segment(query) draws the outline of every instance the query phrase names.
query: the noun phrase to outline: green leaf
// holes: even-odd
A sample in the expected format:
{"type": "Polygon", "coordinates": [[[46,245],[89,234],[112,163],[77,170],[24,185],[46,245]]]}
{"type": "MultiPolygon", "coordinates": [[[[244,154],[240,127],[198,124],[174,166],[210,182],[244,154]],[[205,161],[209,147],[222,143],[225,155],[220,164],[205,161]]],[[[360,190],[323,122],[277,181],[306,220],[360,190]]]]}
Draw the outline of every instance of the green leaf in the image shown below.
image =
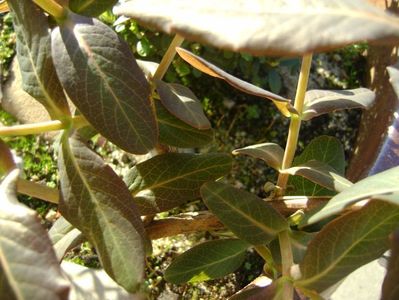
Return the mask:
{"type": "Polygon", "coordinates": [[[359,89],[347,90],[311,90],[306,93],[305,97],[304,110],[302,116],[302,120],[309,120],[317,116],[339,110],[358,108],[367,109],[374,101],[375,97],[375,93],[368,89],[364,88],[357,88],[359,89]]]}
{"type": "Polygon", "coordinates": [[[165,108],[172,114],[179,119],[193,127],[199,129],[210,129],[211,125],[209,121],[205,115],[202,108],[201,102],[197,98],[192,92],[191,90],[184,86],[179,84],[171,84],[165,83],[160,80],[156,80],[156,87],[158,94],[159,92],[160,99],[165,108]]]}
{"type": "Polygon", "coordinates": [[[30,299],[34,300],[51,299],[68,299],[68,295],[70,287],[69,282],[62,272],[59,265],[48,236],[39,219],[36,212],[19,203],[16,196],[16,184],[20,170],[16,169],[9,173],[0,186],[0,299],[30,299]]]}
{"type": "Polygon", "coordinates": [[[137,0],[126,2],[114,9],[114,14],[129,16],[143,24],[171,34],[177,34],[194,41],[237,52],[245,52],[259,56],[277,55],[282,56],[300,56],[307,53],[318,51],[324,51],[365,40],[370,41],[386,39],[397,41],[399,36],[399,23],[395,17],[361,0],[313,1],[298,1],[294,3],[282,0],[265,0],[252,3],[238,1],[222,0],[217,1],[207,0],[192,2],[183,2],[179,0],[137,0]]]}
{"type": "Polygon", "coordinates": [[[175,117],[164,108],[160,101],[155,101],[155,105],[157,113],[158,122],[159,130],[159,137],[160,143],[176,147],[185,148],[190,148],[201,147],[206,145],[212,142],[214,138],[214,133],[212,129],[202,130],[197,129],[187,124],[180,120],[175,117]]]}
{"type": "Polygon", "coordinates": [[[267,165],[277,170],[280,170],[282,163],[284,155],[284,151],[279,145],[272,143],[264,143],[262,144],[253,145],[243,148],[237,149],[232,152],[234,155],[241,154],[248,155],[254,158],[261,159],[266,162],[267,165]]]}
{"type": "Polygon", "coordinates": [[[66,98],[56,73],[51,55],[51,51],[50,30],[46,15],[31,1],[8,0],[8,4],[13,14],[13,21],[16,34],[16,41],[17,55],[20,67],[22,78],[22,85],[23,89],[42,104],[47,110],[52,118],[57,119],[63,119],[70,114],[66,98]]]}
{"type": "Polygon", "coordinates": [[[123,182],[101,158],[76,137],[68,138],[68,132],[62,136],[62,144],[59,151],[58,165],[60,174],[60,188],[61,194],[59,206],[61,212],[64,217],[84,234],[84,235],[95,247],[105,270],[112,278],[127,290],[131,292],[135,291],[143,279],[145,248],[149,243],[137,209],[128,189],[123,182]]]}
{"type": "Polygon", "coordinates": [[[195,246],[177,257],[165,271],[165,279],[170,282],[175,284],[200,282],[212,279],[220,278],[234,272],[243,262],[245,258],[245,251],[249,246],[246,242],[236,239],[222,239],[218,240],[210,241],[195,246]]]}
{"type": "Polygon", "coordinates": [[[318,291],[322,291],[334,284],[359,267],[381,256],[388,249],[388,235],[397,228],[399,221],[399,208],[391,204],[379,201],[372,201],[360,210],[349,213],[327,224],[316,236],[308,246],[308,250],[303,261],[300,265],[302,276],[294,285],[318,291]]]}
{"type": "Polygon", "coordinates": [[[225,80],[228,84],[239,90],[252,95],[267,99],[272,100],[277,107],[285,116],[289,116],[291,112],[295,112],[295,110],[291,104],[290,105],[290,100],[268,91],[242,80],[231,75],[219,68],[202,58],[182,48],[177,47],[176,50],[177,52],[184,60],[197,69],[211,76],[225,80]]]}
{"type": "Polygon", "coordinates": [[[105,11],[112,8],[117,2],[117,0],[70,0],[69,3],[69,8],[74,12],[78,14],[84,15],[92,17],[95,17],[99,15],[105,11]]]}
{"type": "Polygon", "coordinates": [[[391,251],[386,275],[383,283],[382,290],[381,300],[394,300],[399,298],[399,232],[397,229],[390,237],[391,251]]]}
{"type": "Polygon", "coordinates": [[[353,183],[341,176],[336,173],[335,169],[324,163],[319,161],[314,160],[310,160],[310,161],[295,167],[280,171],[282,173],[293,175],[298,175],[308,179],[314,183],[318,184],[332,191],[340,192],[346,189],[352,187],[353,183]]]}
{"type": "Polygon", "coordinates": [[[133,295],[129,293],[116,283],[102,270],[98,270],[92,269],[73,263],[66,261],[62,261],[61,267],[71,280],[72,288],[70,293],[69,300],[78,300],[89,299],[94,300],[111,299],[124,300],[143,299],[138,295],[133,295]]]}
{"type": "Polygon", "coordinates": [[[364,179],[356,183],[350,188],[345,190],[334,197],[322,208],[318,212],[307,219],[307,224],[315,223],[323,219],[341,212],[347,207],[359,201],[367,199],[375,199],[384,200],[399,205],[399,167],[396,167],[364,179]]]}
{"type": "Polygon", "coordinates": [[[80,16],[70,13],[67,20],[52,32],[52,48],[54,61],[60,81],[73,102],[93,127],[109,140],[124,150],[139,154],[146,153],[154,147],[157,141],[157,128],[155,118],[150,101],[150,88],[141,70],[138,66],[127,44],[120,39],[114,31],[100,21],[80,16]]]}
{"type": "Polygon", "coordinates": [[[4,143],[0,138],[0,179],[2,178],[1,177],[17,167],[12,154],[9,148],[6,143],[4,143]]]}
{"type": "Polygon", "coordinates": [[[225,175],[231,170],[232,162],[231,157],[225,154],[214,153],[201,155],[184,153],[168,153],[156,156],[133,167],[126,176],[125,181],[132,193],[142,215],[153,214],[171,209],[184,203],[200,198],[200,188],[205,182],[212,181],[225,175]]]}
{"type": "Polygon", "coordinates": [[[281,214],[265,201],[252,194],[242,190],[237,189],[229,185],[218,182],[208,182],[201,189],[201,194],[204,201],[207,206],[220,220],[228,228],[239,238],[253,245],[259,245],[267,243],[273,239],[280,232],[288,228],[288,224],[281,214]]]}
{"type": "MultiPolygon", "coordinates": [[[[301,154],[294,159],[293,166],[297,166],[306,163],[311,160],[316,160],[325,163],[334,169],[338,175],[343,175],[345,168],[345,157],[343,148],[339,140],[333,137],[325,136],[319,136],[311,141],[305,148],[301,154]]],[[[302,177],[297,176],[289,178],[288,185],[292,185],[295,189],[292,191],[288,190],[287,195],[325,196],[337,194],[329,190],[302,177]]]]}
{"type": "Polygon", "coordinates": [[[48,232],[50,239],[52,242],[54,244],[60,240],[68,233],[74,229],[73,225],[66,220],[62,215],[61,217],[56,220],[48,232]]]}

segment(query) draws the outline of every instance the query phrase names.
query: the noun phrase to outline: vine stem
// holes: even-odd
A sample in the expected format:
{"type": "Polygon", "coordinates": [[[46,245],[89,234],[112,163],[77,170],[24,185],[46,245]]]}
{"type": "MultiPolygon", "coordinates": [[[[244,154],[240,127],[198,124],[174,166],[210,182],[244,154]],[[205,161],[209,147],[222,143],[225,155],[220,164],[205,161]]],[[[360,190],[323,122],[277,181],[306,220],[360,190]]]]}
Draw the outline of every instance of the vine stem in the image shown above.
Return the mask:
{"type": "Polygon", "coordinates": [[[183,43],[184,39],[184,38],[179,35],[175,35],[168,49],[162,59],[153,77],[153,80],[161,80],[164,76],[166,73],[176,54],[176,47],[178,47],[183,43]]]}
{"type": "Polygon", "coordinates": [[[48,13],[57,19],[63,19],[65,18],[67,14],[67,10],[62,6],[60,4],[53,0],[33,0],[33,2],[39,6],[48,13]]]}
{"type": "MultiPolygon", "coordinates": [[[[282,170],[290,168],[294,157],[297,146],[298,139],[301,123],[301,117],[303,110],[304,101],[308,83],[312,58],[312,54],[308,54],[303,57],[302,62],[295,99],[294,107],[297,111],[299,115],[292,115],[289,130],[285,151],[283,160],[282,165],[282,170]]],[[[289,176],[288,174],[279,173],[277,182],[277,186],[278,190],[276,192],[277,196],[281,196],[284,195],[289,176]]]]}
{"type": "MultiPolygon", "coordinates": [[[[0,127],[0,137],[9,136],[19,136],[24,135],[39,134],[51,131],[66,129],[69,125],[62,122],[58,120],[52,120],[54,121],[41,122],[37,123],[18,125],[5,127],[0,127]]],[[[75,128],[79,128],[89,124],[82,115],[72,117],[72,126],[75,128]]]]}
{"type": "MultiPolygon", "coordinates": [[[[305,95],[307,88],[311,65],[312,59],[312,54],[303,55],[302,62],[295,99],[294,107],[298,113],[298,115],[291,115],[291,119],[287,141],[282,164],[282,170],[290,168],[295,155],[301,123],[301,119],[303,110],[305,95]]],[[[289,235],[290,228],[279,233],[279,240],[282,262],[282,276],[286,278],[290,278],[290,269],[294,262],[293,259],[292,247],[289,235]]],[[[276,196],[284,196],[289,176],[288,174],[284,174],[280,173],[277,181],[276,196]]],[[[283,286],[283,298],[288,300],[293,299],[294,293],[292,283],[287,281],[283,286]]]]}

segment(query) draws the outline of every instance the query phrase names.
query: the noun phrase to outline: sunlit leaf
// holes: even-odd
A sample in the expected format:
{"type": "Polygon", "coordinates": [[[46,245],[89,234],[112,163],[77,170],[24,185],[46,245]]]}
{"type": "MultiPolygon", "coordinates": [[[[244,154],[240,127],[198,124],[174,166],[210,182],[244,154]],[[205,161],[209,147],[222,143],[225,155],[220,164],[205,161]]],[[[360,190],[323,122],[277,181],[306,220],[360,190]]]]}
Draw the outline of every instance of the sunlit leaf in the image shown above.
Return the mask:
{"type": "MultiPolygon", "coordinates": [[[[305,148],[301,154],[294,159],[293,166],[297,166],[306,163],[311,160],[316,160],[324,163],[333,168],[338,175],[344,175],[345,165],[345,157],[343,147],[337,138],[328,136],[319,136],[311,141],[305,148]]],[[[335,195],[336,192],[331,191],[300,176],[290,176],[288,183],[288,185],[293,187],[293,190],[288,190],[286,195],[326,196],[335,195]]]]}
{"type": "Polygon", "coordinates": [[[63,90],[56,73],[51,56],[51,45],[48,21],[44,13],[31,1],[8,0],[8,4],[13,14],[13,21],[16,34],[16,46],[18,59],[22,77],[22,86],[25,91],[45,106],[52,118],[58,118],[63,119],[65,116],[70,114],[68,105],[63,90]]]}
{"type": "Polygon", "coordinates": [[[129,191],[123,182],[101,158],[76,137],[68,138],[67,132],[63,137],[59,153],[58,166],[60,171],[61,195],[59,207],[62,214],[66,219],[82,232],[87,239],[94,245],[105,270],[112,278],[127,290],[132,292],[137,289],[143,278],[145,250],[148,242],[140,216],[129,191]]]}
{"type": "Polygon", "coordinates": [[[268,203],[254,195],[245,191],[237,189],[229,185],[218,182],[208,182],[201,189],[201,194],[204,201],[208,208],[219,218],[221,222],[233,232],[237,237],[254,245],[259,245],[264,244],[270,241],[281,231],[287,229],[288,225],[283,216],[268,203]]]}
{"type": "Polygon", "coordinates": [[[232,153],[236,155],[239,154],[249,155],[250,156],[265,161],[267,165],[277,170],[279,170],[281,167],[284,155],[284,150],[279,145],[272,143],[265,143],[261,144],[253,145],[247,147],[234,150],[232,153]]]}
{"type": "Polygon", "coordinates": [[[184,153],[168,153],[156,156],[133,167],[126,176],[125,181],[132,193],[142,215],[154,214],[159,212],[168,210],[187,202],[200,198],[200,187],[206,182],[215,180],[226,174],[230,171],[232,164],[231,157],[225,154],[214,153],[201,155],[184,153]]]}
{"type": "Polygon", "coordinates": [[[70,287],[67,278],[63,275],[52,247],[51,242],[36,213],[36,212],[19,203],[16,197],[16,184],[20,170],[15,169],[4,179],[0,186],[0,289],[0,299],[31,299],[35,300],[50,299],[68,299],[68,295],[70,287]]]}
{"type": "Polygon", "coordinates": [[[253,95],[267,99],[272,100],[277,107],[285,116],[289,116],[290,112],[294,112],[295,110],[290,103],[290,100],[276,94],[272,93],[254,85],[235,77],[231,75],[219,68],[202,58],[182,48],[176,48],[177,53],[187,62],[197,69],[211,76],[219,78],[224,80],[230,85],[245,93],[253,95]]]}
{"type": "Polygon", "coordinates": [[[390,82],[397,96],[399,97],[399,73],[398,66],[390,66],[386,68],[389,74],[390,80],[390,82]]]}
{"type": "Polygon", "coordinates": [[[399,206],[399,167],[396,167],[364,179],[356,183],[351,187],[338,194],[334,197],[319,211],[307,220],[307,224],[311,224],[319,221],[327,217],[340,213],[347,207],[359,201],[367,199],[378,199],[388,201],[393,203],[399,206]]]}
{"type": "Polygon", "coordinates": [[[300,265],[302,276],[300,280],[296,281],[296,285],[302,287],[318,291],[322,291],[334,284],[359,267],[381,256],[388,248],[388,236],[392,231],[396,229],[399,223],[399,207],[391,204],[379,201],[373,201],[360,210],[349,213],[327,224],[316,236],[309,245],[303,261],[300,265]]]}
{"type": "Polygon", "coordinates": [[[91,269],[71,262],[63,261],[61,265],[63,271],[68,275],[71,280],[72,286],[69,298],[69,300],[81,300],[85,299],[96,300],[112,299],[123,300],[143,300],[145,299],[137,295],[132,295],[127,292],[114,281],[102,270],[91,269]]]}
{"type": "Polygon", "coordinates": [[[68,19],[52,32],[52,46],[53,56],[58,75],[63,86],[71,99],[92,126],[112,142],[126,151],[140,154],[146,153],[155,146],[157,139],[157,128],[154,114],[149,99],[150,89],[145,77],[135,61],[134,57],[127,44],[121,40],[113,30],[99,21],[70,13],[68,19]]]}
{"type": "Polygon", "coordinates": [[[98,16],[99,15],[103,12],[107,10],[112,8],[117,2],[117,0],[69,0],[69,8],[73,11],[78,14],[94,17],[98,16]]]}
{"type": "Polygon", "coordinates": [[[179,119],[195,128],[200,129],[208,129],[212,126],[209,121],[205,115],[203,111],[201,103],[192,92],[191,90],[184,86],[179,84],[169,84],[159,80],[157,80],[156,83],[157,92],[159,93],[160,99],[165,108],[172,114],[179,119]]]}
{"type": "Polygon", "coordinates": [[[176,118],[164,108],[160,101],[156,101],[155,104],[157,115],[159,130],[159,139],[160,143],[176,147],[185,148],[190,148],[201,147],[206,145],[210,143],[214,140],[214,133],[212,129],[200,130],[193,127],[176,118]]]}
{"type": "Polygon", "coordinates": [[[219,240],[209,241],[195,246],[189,250],[178,256],[166,270],[165,275],[166,280],[175,284],[179,284],[187,282],[200,282],[212,279],[220,278],[234,272],[243,262],[245,258],[245,251],[250,245],[243,241],[236,239],[221,239],[219,240]]]}
{"type": "Polygon", "coordinates": [[[60,262],[64,256],[67,252],[81,243],[84,242],[84,238],[81,232],[77,229],[73,227],[73,225],[68,222],[64,217],[60,217],[52,226],[48,233],[57,257],[60,262]]]}
{"type": "Polygon", "coordinates": [[[385,278],[383,283],[382,290],[381,300],[394,300],[399,298],[399,231],[397,230],[391,234],[390,239],[391,249],[389,261],[385,278]]]}
{"type": "Polygon", "coordinates": [[[2,0],[1,2],[0,0],[0,13],[5,13],[9,11],[9,8],[6,0],[2,0]]]}
{"type": "Polygon", "coordinates": [[[292,175],[298,175],[308,179],[313,182],[318,184],[333,191],[340,192],[352,186],[353,185],[350,181],[343,177],[337,174],[335,169],[324,163],[319,161],[311,160],[305,163],[282,171],[280,172],[292,175]]]}
{"type": "Polygon", "coordinates": [[[207,0],[192,2],[183,2],[179,0],[136,0],[125,2],[121,6],[113,8],[115,14],[129,16],[143,24],[171,34],[176,33],[187,39],[230,50],[258,55],[302,55],[310,52],[327,50],[365,40],[372,41],[387,38],[397,42],[399,35],[399,23],[395,17],[361,0],[313,1],[305,0],[295,2],[283,0],[239,1],[221,0],[217,1],[207,0]]]}
{"type": "Polygon", "coordinates": [[[347,109],[360,108],[366,109],[372,104],[375,98],[375,93],[368,89],[364,88],[357,88],[359,89],[347,90],[311,90],[306,93],[305,100],[304,109],[302,117],[303,120],[309,120],[317,116],[339,110],[347,109]]]}

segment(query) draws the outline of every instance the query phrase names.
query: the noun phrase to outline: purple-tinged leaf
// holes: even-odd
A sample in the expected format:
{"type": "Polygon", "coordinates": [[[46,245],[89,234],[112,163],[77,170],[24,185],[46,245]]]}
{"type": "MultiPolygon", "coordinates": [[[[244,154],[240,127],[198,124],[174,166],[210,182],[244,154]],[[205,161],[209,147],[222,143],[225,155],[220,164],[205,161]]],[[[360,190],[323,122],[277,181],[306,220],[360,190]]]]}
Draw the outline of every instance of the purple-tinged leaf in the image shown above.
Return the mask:
{"type": "Polygon", "coordinates": [[[179,84],[169,84],[164,82],[158,79],[155,84],[162,103],[167,110],[177,118],[188,124],[193,127],[201,130],[210,129],[211,125],[209,121],[205,115],[203,111],[201,103],[193,93],[191,90],[184,86],[179,84]]]}
{"type": "Polygon", "coordinates": [[[361,0],[312,1],[308,0],[294,1],[278,0],[242,1],[220,0],[216,1],[206,0],[192,2],[177,0],[134,0],[122,3],[119,7],[114,7],[114,14],[132,17],[140,23],[166,32],[170,34],[179,34],[186,39],[237,52],[247,52],[251,54],[263,56],[268,55],[288,55],[301,56],[307,53],[318,51],[324,51],[361,41],[379,41],[387,38],[391,43],[399,40],[399,22],[395,17],[361,0]]]}
{"type": "Polygon", "coordinates": [[[368,89],[364,88],[357,88],[359,89],[347,90],[311,90],[306,92],[305,99],[304,110],[302,116],[302,120],[309,120],[320,115],[333,112],[339,110],[358,108],[368,109],[375,99],[375,93],[368,89]]]}
{"type": "Polygon", "coordinates": [[[211,76],[225,80],[228,84],[239,90],[252,95],[267,99],[272,100],[277,107],[285,116],[289,116],[291,112],[295,112],[295,110],[291,104],[290,100],[278,95],[271,92],[265,90],[252,84],[235,77],[231,75],[219,68],[202,58],[182,48],[176,48],[177,53],[187,62],[194,67],[199,70],[211,76]]]}
{"type": "Polygon", "coordinates": [[[144,271],[144,261],[146,249],[150,245],[137,209],[126,185],[102,159],[75,136],[68,138],[68,132],[63,135],[59,153],[58,167],[60,172],[61,194],[59,206],[62,215],[82,233],[95,247],[105,271],[117,282],[127,290],[131,292],[136,291],[143,279],[144,271]]]}
{"type": "Polygon", "coordinates": [[[200,198],[200,188],[206,182],[215,180],[227,174],[231,170],[232,162],[231,157],[225,154],[217,153],[204,154],[172,153],[168,153],[156,156],[133,167],[125,177],[125,181],[133,195],[136,203],[142,215],[147,215],[169,210],[182,204],[200,198]]]}
{"type": "Polygon", "coordinates": [[[68,299],[70,287],[69,281],[62,272],[52,246],[51,242],[36,213],[36,212],[19,203],[16,196],[16,185],[19,173],[19,169],[15,169],[6,176],[0,186],[0,289],[0,299],[30,299],[34,300],[51,299],[68,299]]]}
{"type": "Polygon", "coordinates": [[[8,4],[13,12],[13,21],[16,34],[16,41],[17,55],[22,77],[22,85],[23,89],[42,104],[47,110],[52,118],[59,119],[63,119],[70,114],[69,109],[65,95],[56,73],[51,55],[51,45],[48,21],[44,12],[31,1],[7,0],[8,4]]]}
{"type": "Polygon", "coordinates": [[[269,242],[275,238],[278,233],[288,228],[288,224],[282,215],[270,205],[260,198],[246,191],[237,189],[229,185],[218,182],[208,182],[202,186],[201,193],[203,200],[207,206],[219,219],[224,225],[228,228],[239,238],[253,245],[261,245],[269,242]]]}
{"type": "Polygon", "coordinates": [[[241,154],[248,155],[254,158],[260,159],[266,162],[267,165],[277,170],[280,170],[282,163],[284,155],[284,150],[279,145],[272,143],[264,143],[262,144],[253,145],[238,149],[232,151],[232,153],[235,155],[241,154]]]}
{"type": "Polygon", "coordinates": [[[348,213],[331,222],[324,227],[309,244],[307,252],[300,266],[301,273],[302,277],[295,282],[296,286],[318,291],[323,291],[337,282],[361,266],[379,257],[387,250],[389,245],[388,240],[389,234],[396,229],[399,223],[399,207],[389,203],[378,201],[372,201],[360,210],[348,213]]]}
{"type": "Polygon", "coordinates": [[[53,57],[57,73],[64,88],[73,102],[93,127],[105,137],[125,151],[140,154],[146,153],[156,145],[157,139],[157,127],[153,110],[150,101],[150,88],[143,73],[135,61],[134,57],[127,44],[119,38],[113,30],[99,21],[70,13],[68,19],[52,32],[52,45],[53,57]]]}

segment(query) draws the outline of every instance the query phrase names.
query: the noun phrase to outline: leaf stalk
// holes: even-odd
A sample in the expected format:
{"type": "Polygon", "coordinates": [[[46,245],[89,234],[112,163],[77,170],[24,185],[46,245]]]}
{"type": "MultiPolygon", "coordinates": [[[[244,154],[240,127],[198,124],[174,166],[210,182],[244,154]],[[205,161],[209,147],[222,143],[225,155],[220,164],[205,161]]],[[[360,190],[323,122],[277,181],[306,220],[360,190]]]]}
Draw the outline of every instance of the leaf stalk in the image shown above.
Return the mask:
{"type": "MultiPolygon", "coordinates": [[[[312,58],[312,54],[310,54],[303,56],[301,68],[298,83],[295,99],[294,107],[297,111],[299,115],[292,115],[289,130],[284,156],[282,164],[282,170],[290,168],[296,151],[301,123],[301,117],[303,110],[305,95],[307,88],[312,58]]],[[[277,196],[283,196],[288,182],[289,174],[285,174],[279,173],[276,192],[277,196]]]]}
{"type": "Polygon", "coordinates": [[[54,0],[33,0],[33,2],[43,9],[45,11],[51,15],[55,18],[59,20],[66,18],[67,14],[67,9],[66,9],[54,0]]]}
{"type": "Polygon", "coordinates": [[[179,35],[175,35],[173,39],[161,61],[153,77],[153,80],[161,80],[164,76],[166,73],[176,54],[176,47],[178,47],[183,43],[184,39],[184,38],[179,35]]]}
{"type": "Polygon", "coordinates": [[[83,116],[79,115],[80,116],[74,116],[71,121],[72,124],[67,124],[58,120],[28,124],[18,125],[6,127],[0,127],[0,137],[9,136],[20,136],[45,133],[50,131],[54,131],[66,129],[71,125],[75,128],[80,128],[88,124],[87,120],[83,116]]]}

